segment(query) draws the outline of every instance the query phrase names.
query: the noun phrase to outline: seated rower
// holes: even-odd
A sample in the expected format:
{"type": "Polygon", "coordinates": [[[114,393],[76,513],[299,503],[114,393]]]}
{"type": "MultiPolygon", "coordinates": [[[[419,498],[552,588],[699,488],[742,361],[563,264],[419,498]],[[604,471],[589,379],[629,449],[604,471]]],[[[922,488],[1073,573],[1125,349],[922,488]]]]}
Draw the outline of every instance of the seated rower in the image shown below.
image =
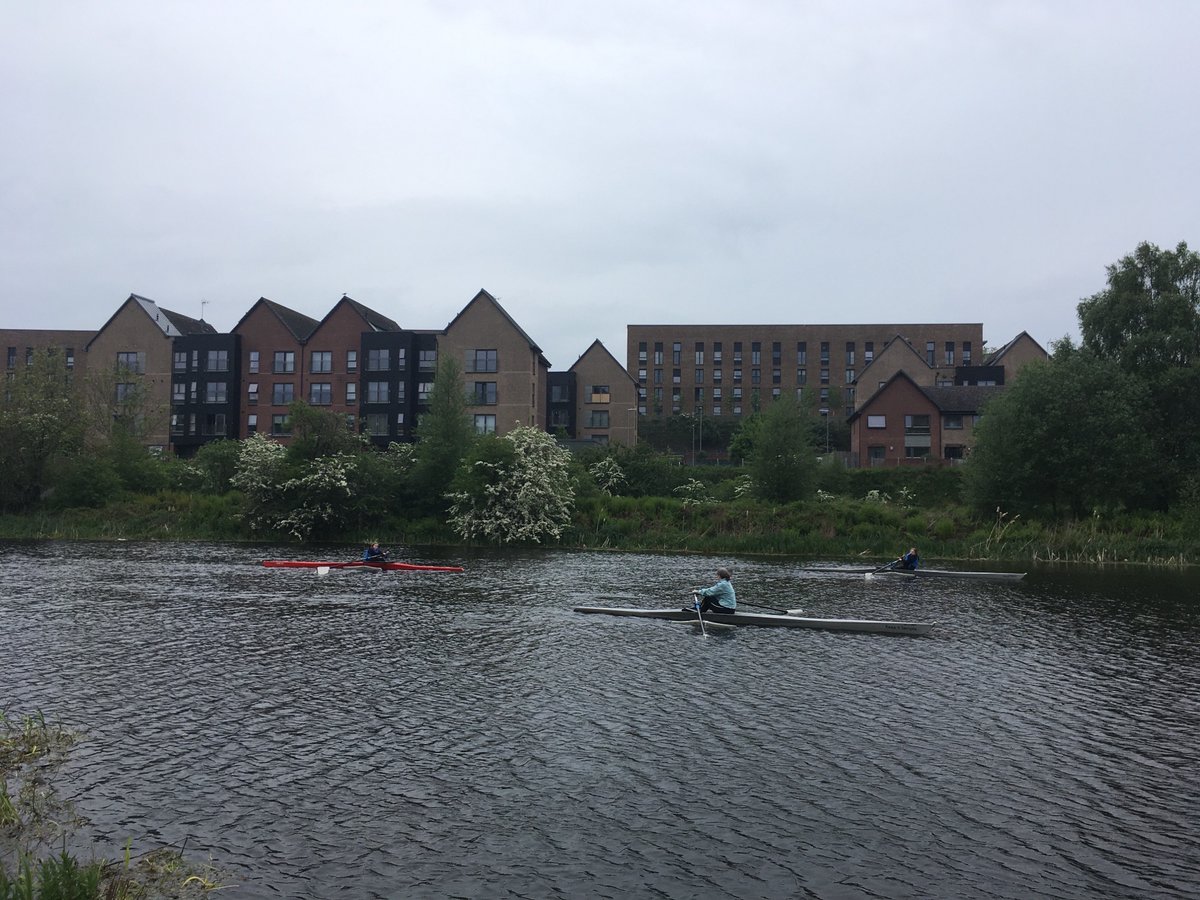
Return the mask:
{"type": "Polygon", "coordinates": [[[728,569],[721,567],[716,570],[717,582],[709,588],[696,589],[695,594],[700,603],[700,612],[715,612],[727,614],[732,614],[736,612],[736,595],[731,582],[731,574],[728,569]]]}
{"type": "Polygon", "coordinates": [[[916,547],[912,547],[909,551],[902,555],[897,562],[902,569],[913,571],[917,570],[919,566],[919,555],[916,547]]]}
{"type": "Polygon", "coordinates": [[[363,561],[369,563],[384,563],[387,559],[387,552],[381,549],[378,541],[373,541],[363,552],[363,561]]]}

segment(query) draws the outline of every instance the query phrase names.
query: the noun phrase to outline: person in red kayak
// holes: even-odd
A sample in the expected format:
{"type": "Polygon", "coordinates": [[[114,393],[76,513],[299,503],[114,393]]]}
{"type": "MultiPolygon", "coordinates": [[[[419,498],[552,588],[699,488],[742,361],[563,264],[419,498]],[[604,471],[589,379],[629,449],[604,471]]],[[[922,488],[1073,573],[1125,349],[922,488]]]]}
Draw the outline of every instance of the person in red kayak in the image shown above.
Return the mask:
{"type": "Polygon", "coordinates": [[[363,551],[363,562],[370,563],[383,563],[387,561],[387,552],[380,548],[379,542],[375,540],[363,551]]]}

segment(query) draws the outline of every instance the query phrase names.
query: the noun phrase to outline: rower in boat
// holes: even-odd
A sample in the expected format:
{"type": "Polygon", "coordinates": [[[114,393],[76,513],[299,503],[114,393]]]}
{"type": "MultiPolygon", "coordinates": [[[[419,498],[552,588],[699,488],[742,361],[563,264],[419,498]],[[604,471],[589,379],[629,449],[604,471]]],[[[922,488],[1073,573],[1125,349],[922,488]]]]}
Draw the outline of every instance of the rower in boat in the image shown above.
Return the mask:
{"type": "Polygon", "coordinates": [[[919,568],[920,559],[917,547],[913,546],[905,553],[900,556],[895,564],[902,570],[915,571],[919,568]]]}
{"type": "Polygon", "coordinates": [[[716,570],[717,582],[709,588],[696,588],[693,593],[701,599],[700,612],[713,612],[731,614],[736,613],[736,594],[731,582],[731,574],[727,568],[721,567],[716,570]]]}
{"type": "Polygon", "coordinates": [[[362,559],[364,563],[373,564],[381,564],[387,562],[387,552],[381,548],[378,540],[375,540],[364,550],[362,559]]]}

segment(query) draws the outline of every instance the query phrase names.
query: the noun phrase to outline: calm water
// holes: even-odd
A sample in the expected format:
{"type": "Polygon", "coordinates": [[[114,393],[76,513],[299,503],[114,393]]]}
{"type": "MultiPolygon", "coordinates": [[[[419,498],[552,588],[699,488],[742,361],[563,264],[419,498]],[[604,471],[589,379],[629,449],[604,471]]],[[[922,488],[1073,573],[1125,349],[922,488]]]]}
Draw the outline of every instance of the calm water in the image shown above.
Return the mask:
{"type": "Polygon", "coordinates": [[[0,544],[0,705],[81,727],[87,735],[63,773],[62,788],[89,818],[96,852],[118,856],[127,837],[137,850],[172,843],[232,874],[224,897],[1195,898],[1200,880],[1200,651],[1200,576],[1166,573],[1035,570],[1020,584],[918,583],[799,575],[800,562],[554,552],[418,556],[466,566],[461,576],[267,570],[263,557],[341,558],[346,551],[236,545],[0,544]],[[814,615],[939,621],[933,636],[918,638],[752,629],[705,638],[689,625],[578,615],[573,604],[676,605],[720,563],[732,563],[740,600],[808,609],[814,615]]]}

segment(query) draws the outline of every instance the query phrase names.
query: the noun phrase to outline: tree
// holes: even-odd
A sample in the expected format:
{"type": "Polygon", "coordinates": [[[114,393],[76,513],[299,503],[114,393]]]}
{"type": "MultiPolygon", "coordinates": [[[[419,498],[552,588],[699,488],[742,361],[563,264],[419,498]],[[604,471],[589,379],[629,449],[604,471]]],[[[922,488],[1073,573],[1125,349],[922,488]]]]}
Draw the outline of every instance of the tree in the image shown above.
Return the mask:
{"type": "Polygon", "coordinates": [[[749,460],[749,467],[757,494],[764,499],[776,502],[789,502],[806,498],[814,489],[816,473],[816,454],[811,441],[811,429],[804,411],[795,399],[781,397],[772,402],[761,415],[749,460]]]}
{"type": "Polygon", "coordinates": [[[477,442],[475,448],[457,477],[451,494],[450,523],[464,539],[479,539],[500,544],[528,542],[539,543],[547,539],[558,539],[570,523],[575,493],[570,474],[572,455],[557,444],[552,435],[536,427],[520,426],[502,437],[491,436],[477,442]]]}
{"type": "Polygon", "coordinates": [[[355,454],[366,448],[367,440],[350,429],[344,416],[330,411],[316,408],[299,399],[289,406],[288,416],[292,429],[292,438],[288,448],[288,457],[297,460],[305,459],[310,460],[339,453],[355,454]]]}
{"type": "Polygon", "coordinates": [[[1153,417],[1150,422],[1150,436],[1164,477],[1156,505],[1165,505],[1178,499],[1185,481],[1200,468],[1200,256],[1181,243],[1172,251],[1164,251],[1150,243],[1141,243],[1134,252],[1108,268],[1107,288],[1077,305],[1084,350],[1146,385],[1153,417]]]}
{"type": "Polygon", "coordinates": [[[65,460],[78,453],[83,444],[84,432],[80,405],[72,386],[62,353],[56,350],[36,350],[25,366],[17,366],[0,397],[0,511],[20,511],[33,506],[54,480],[56,472],[65,460]]]}
{"type": "Polygon", "coordinates": [[[467,399],[459,366],[451,356],[443,355],[440,359],[434,384],[430,393],[428,410],[421,415],[416,428],[417,440],[413,481],[418,494],[418,502],[432,510],[445,509],[445,496],[460,465],[477,436],[467,410],[467,399]]]}
{"type": "Polygon", "coordinates": [[[1141,506],[1154,491],[1156,474],[1147,426],[1150,418],[1148,394],[1144,384],[1065,339],[1054,346],[1054,356],[1047,362],[1030,363],[1004,391],[988,403],[975,430],[975,446],[964,469],[967,500],[979,511],[1080,516],[1098,509],[1141,506]]]}

